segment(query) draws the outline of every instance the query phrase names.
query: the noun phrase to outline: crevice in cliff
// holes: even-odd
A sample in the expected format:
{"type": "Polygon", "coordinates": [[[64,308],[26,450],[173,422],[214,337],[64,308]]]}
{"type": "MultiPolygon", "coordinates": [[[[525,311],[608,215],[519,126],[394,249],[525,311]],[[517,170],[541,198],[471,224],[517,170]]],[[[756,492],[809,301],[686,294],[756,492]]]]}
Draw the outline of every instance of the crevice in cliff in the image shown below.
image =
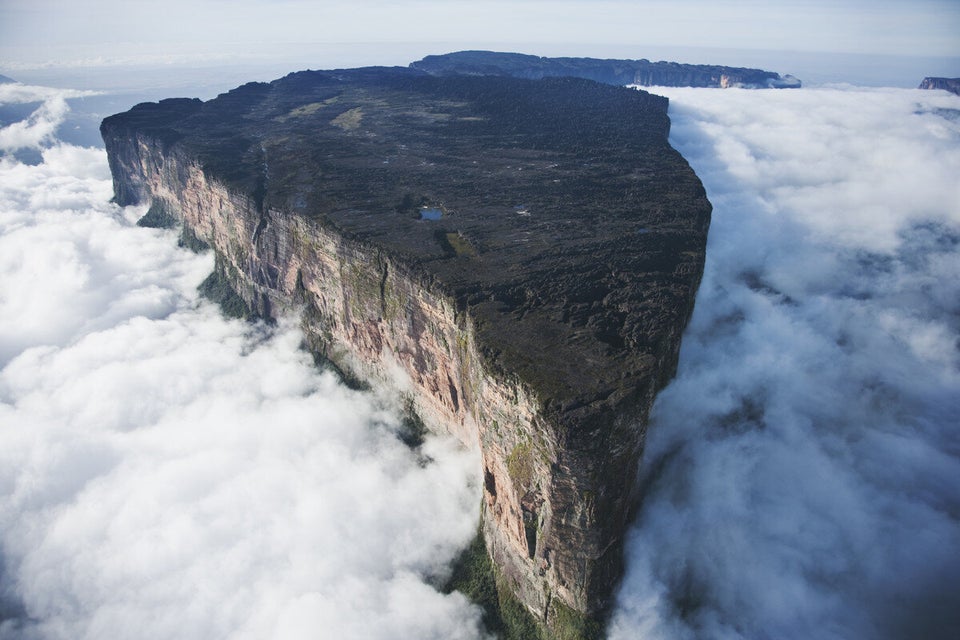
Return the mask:
{"type": "Polygon", "coordinates": [[[379,293],[382,317],[386,318],[389,314],[387,299],[387,281],[389,274],[389,267],[387,262],[381,256],[378,262],[379,262],[381,275],[379,285],[379,293]]]}
{"type": "Polygon", "coordinates": [[[460,409],[460,405],[459,396],[456,386],[453,381],[448,375],[447,379],[448,383],[448,387],[451,400],[453,407],[454,413],[459,413],[460,409]]]}
{"type": "Polygon", "coordinates": [[[528,553],[528,557],[532,560],[535,556],[539,525],[537,512],[521,507],[528,553]]]}
{"type": "Polygon", "coordinates": [[[268,216],[267,218],[266,214],[261,213],[258,223],[255,229],[251,239],[251,245],[256,247],[263,232],[267,227],[269,223],[268,216]]]}
{"type": "Polygon", "coordinates": [[[487,492],[495,501],[497,495],[496,482],[495,478],[493,474],[489,469],[484,469],[484,485],[487,492]]]}

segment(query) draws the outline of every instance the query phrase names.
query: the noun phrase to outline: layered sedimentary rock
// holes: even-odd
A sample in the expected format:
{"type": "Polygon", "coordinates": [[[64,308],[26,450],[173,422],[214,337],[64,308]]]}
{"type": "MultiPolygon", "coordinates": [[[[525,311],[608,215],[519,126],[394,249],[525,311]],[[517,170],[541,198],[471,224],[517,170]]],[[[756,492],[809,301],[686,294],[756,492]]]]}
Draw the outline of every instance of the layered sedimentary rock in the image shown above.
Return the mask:
{"type": "Polygon", "coordinates": [[[409,69],[360,69],[330,72],[299,72],[268,84],[250,83],[208,102],[180,99],[144,104],[105,120],[102,128],[119,204],[152,203],[152,215],[174,216],[216,252],[217,269],[253,310],[266,317],[298,309],[312,348],[359,378],[390,385],[408,396],[425,422],[481,449],[483,464],[483,530],[501,589],[510,589],[546,629],[556,629],[564,620],[602,616],[621,571],[622,544],[653,395],[673,375],[681,337],[702,272],[710,208],[698,178],[668,142],[667,99],[636,91],[573,78],[534,81],[501,77],[438,77],[409,69]]]}
{"type": "Polygon", "coordinates": [[[699,65],[660,61],[562,57],[552,58],[521,54],[484,51],[464,51],[447,54],[427,56],[409,66],[432,74],[503,75],[533,79],[552,77],[579,77],[615,85],[732,88],[800,88],[801,82],[796,77],[758,69],[711,65],[699,65]]]}
{"type": "Polygon", "coordinates": [[[919,86],[919,89],[932,90],[945,90],[960,95],[960,78],[926,77],[919,86]]]}

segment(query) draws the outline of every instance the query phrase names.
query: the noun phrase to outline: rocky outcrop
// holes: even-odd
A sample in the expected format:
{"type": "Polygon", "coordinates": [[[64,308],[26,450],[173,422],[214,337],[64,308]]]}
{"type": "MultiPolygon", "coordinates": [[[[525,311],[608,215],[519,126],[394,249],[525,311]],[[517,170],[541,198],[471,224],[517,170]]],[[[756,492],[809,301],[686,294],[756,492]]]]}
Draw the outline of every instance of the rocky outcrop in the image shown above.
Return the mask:
{"type": "Polygon", "coordinates": [[[945,90],[960,95],[960,78],[925,77],[919,86],[919,89],[932,90],[945,90]]]}
{"type": "Polygon", "coordinates": [[[801,82],[792,76],[781,76],[774,72],[756,69],[710,65],[697,65],[663,61],[581,58],[549,58],[523,54],[482,51],[464,51],[447,54],[427,56],[409,66],[432,74],[503,75],[533,79],[548,77],[579,77],[615,85],[732,88],[800,88],[801,82]]]}
{"type": "Polygon", "coordinates": [[[173,100],[144,104],[105,120],[102,129],[119,204],[147,203],[177,218],[216,252],[217,269],[253,310],[267,317],[298,309],[312,349],[360,378],[387,384],[409,397],[426,423],[481,448],[483,464],[482,526],[501,589],[512,592],[545,629],[558,633],[573,620],[603,618],[621,571],[621,552],[651,402],[676,367],[680,340],[702,272],[710,207],[698,178],[667,141],[666,99],[640,92],[576,79],[527,80],[485,77],[438,77],[405,69],[361,69],[335,72],[299,72],[273,82],[248,84],[211,101],[173,100]]]}

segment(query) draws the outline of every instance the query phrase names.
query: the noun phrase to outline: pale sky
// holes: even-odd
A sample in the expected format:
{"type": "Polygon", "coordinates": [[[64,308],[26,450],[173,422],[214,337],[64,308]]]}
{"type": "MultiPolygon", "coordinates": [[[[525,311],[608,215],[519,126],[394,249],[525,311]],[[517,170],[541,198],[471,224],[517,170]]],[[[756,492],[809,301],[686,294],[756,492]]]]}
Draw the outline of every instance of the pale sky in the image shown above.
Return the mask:
{"type": "Polygon", "coordinates": [[[931,56],[960,56],[960,3],[955,0],[846,0],[709,2],[702,0],[660,0],[632,2],[624,0],[374,0],[328,1],[284,0],[52,0],[0,0],[0,70],[39,64],[93,65],[127,60],[188,62],[195,60],[270,55],[344,43],[436,45],[436,53],[463,48],[525,48],[528,52],[558,55],[560,46],[569,46],[573,55],[584,55],[584,46],[604,55],[604,47],[690,47],[931,56]]]}

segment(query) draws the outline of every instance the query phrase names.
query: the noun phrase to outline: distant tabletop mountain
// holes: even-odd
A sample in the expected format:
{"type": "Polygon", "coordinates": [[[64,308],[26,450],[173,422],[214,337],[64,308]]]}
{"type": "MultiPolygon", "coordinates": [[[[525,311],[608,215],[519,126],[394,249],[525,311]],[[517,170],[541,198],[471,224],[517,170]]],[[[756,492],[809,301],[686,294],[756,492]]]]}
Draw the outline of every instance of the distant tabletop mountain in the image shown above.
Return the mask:
{"type": "Polygon", "coordinates": [[[501,75],[532,79],[548,77],[578,77],[615,85],[711,87],[724,88],[800,88],[801,80],[789,75],[781,76],[777,73],[756,69],[710,65],[696,65],[662,61],[583,58],[551,58],[515,53],[503,53],[487,51],[462,51],[440,55],[431,55],[410,64],[410,67],[436,75],[501,75]]]}
{"type": "Polygon", "coordinates": [[[945,90],[960,95],[960,78],[926,77],[919,86],[919,89],[936,90],[945,90]]]}
{"type": "Polygon", "coordinates": [[[0,84],[13,83],[17,82],[13,79],[3,75],[0,75],[0,84]]]}

